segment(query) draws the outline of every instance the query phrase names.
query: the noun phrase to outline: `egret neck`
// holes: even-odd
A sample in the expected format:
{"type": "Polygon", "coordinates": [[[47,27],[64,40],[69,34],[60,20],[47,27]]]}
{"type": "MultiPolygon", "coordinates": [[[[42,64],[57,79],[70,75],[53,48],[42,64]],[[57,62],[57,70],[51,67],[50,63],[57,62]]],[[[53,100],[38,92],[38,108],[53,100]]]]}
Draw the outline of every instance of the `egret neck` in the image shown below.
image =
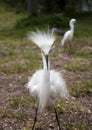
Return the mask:
{"type": "Polygon", "coordinates": [[[74,23],[70,22],[70,29],[73,35],[74,31],[74,23]]]}
{"type": "Polygon", "coordinates": [[[46,106],[50,95],[50,66],[48,65],[50,65],[48,60],[48,56],[43,54],[42,52],[43,67],[43,76],[41,82],[42,80],[41,84],[39,96],[39,111],[42,112],[46,106]]]}

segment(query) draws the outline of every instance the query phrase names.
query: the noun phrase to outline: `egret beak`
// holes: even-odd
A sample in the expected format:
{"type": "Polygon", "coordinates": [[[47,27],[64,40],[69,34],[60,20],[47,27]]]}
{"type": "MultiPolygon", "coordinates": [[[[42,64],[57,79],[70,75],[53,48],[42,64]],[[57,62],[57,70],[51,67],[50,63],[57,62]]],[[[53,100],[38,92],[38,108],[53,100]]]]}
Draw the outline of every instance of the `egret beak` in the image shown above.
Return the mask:
{"type": "Polygon", "coordinates": [[[47,66],[47,71],[48,69],[48,55],[45,55],[46,62],[47,66]]]}

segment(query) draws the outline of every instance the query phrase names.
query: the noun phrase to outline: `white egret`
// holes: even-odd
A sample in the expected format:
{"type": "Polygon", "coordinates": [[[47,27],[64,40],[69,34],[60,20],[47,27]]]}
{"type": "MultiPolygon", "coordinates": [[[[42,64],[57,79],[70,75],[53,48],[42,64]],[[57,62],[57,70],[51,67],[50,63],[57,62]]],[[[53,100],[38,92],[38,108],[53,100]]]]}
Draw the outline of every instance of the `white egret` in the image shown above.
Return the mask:
{"type": "Polygon", "coordinates": [[[57,114],[55,107],[55,103],[54,99],[55,99],[57,95],[65,98],[69,95],[68,90],[67,90],[65,81],[60,73],[55,71],[56,70],[50,70],[50,62],[48,56],[50,50],[52,45],[53,44],[55,40],[55,36],[51,33],[48,31],[46,32],[42,31],[39,31],[35,32],[31,32],[31,34],[29,36],[30,40],[34,42],[41,50],[43,63],[43,69],[36,71],[30,79],[29,77],[29,83],[28,81],[27,87],[29,90],[32,96],[36,98],[37,100],[37,107],[34,122],[32,129],[33,130],[34,130],[35,125],[37,118],[37,112],[43,112],[44,109],[48,103],[49,103],[54,106],[54,108],[58,125],[59,129],[59,130],[61,129],[60,126],[57,114]]]}
{"type": "Polygon", "coordinates": [[[70,52],[71,50],[71,42],[73,38],[74,32],[74,24],[76,21],[76,19],[71,19],[69,23],[70,27],[70,30],[69,30],[65,33],[62,41],[61,42],[62,47],[64,44],[69,43],[70,47],[70,52]]]}

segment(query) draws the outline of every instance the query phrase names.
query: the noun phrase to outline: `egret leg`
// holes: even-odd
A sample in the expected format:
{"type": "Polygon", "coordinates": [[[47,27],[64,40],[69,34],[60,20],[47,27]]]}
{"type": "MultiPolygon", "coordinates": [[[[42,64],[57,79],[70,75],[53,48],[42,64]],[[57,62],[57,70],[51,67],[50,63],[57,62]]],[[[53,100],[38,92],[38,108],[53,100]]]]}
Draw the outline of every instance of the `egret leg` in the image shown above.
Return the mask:
{"type": "Polygon", "coordinates": [[[71,55],[72,51],[72,45],[70,41],[69,43],[69,52],[71,55]]]}
{"type": "Polygon", "coordinates": [[[54,108],[55,114],[58,126],[59,130],[61,130],[60,123],[57,112],[55,106],[54,108]]]}
{"type": "Polygon", "coordinates": [[[38,107],[36,109],[34,121],[32,128],[32,130],[34,130],[36,121],[37,121],[37,117],[38,107]]]}

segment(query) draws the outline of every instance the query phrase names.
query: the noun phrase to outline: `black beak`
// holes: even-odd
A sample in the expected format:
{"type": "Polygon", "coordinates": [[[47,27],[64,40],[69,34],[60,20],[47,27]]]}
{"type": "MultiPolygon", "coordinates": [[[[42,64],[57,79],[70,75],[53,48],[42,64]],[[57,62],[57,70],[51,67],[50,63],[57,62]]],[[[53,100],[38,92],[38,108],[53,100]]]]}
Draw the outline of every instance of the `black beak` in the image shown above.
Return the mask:
{"type": "Polygon", "coordinates": [[[46,62],[47,66],[47,71],[48,69],[48,55],[45,55],[46,62]]]}

